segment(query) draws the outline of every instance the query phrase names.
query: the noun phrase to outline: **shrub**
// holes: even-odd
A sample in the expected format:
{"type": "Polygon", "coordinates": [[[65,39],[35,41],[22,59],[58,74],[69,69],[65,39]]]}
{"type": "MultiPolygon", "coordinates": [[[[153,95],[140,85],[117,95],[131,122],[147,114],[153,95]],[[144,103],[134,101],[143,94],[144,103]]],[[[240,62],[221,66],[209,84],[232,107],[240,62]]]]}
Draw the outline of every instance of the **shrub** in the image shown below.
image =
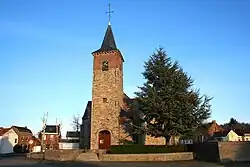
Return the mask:
{"type": "Polygon", "coordinates": [[[13,147],[13,152],[16,153],[22,153],[22,146],[17,144],[13,147]]]}
{"type": "Polygon", "coordinates": [[[107,153],[114,154],[137,154],[154,153],[169,153],[182,152],[186,152],[186,146],[184,145],[171,146],[159,145],[115,145],[117,146],[112,146],[108,149],[107,153]]]}

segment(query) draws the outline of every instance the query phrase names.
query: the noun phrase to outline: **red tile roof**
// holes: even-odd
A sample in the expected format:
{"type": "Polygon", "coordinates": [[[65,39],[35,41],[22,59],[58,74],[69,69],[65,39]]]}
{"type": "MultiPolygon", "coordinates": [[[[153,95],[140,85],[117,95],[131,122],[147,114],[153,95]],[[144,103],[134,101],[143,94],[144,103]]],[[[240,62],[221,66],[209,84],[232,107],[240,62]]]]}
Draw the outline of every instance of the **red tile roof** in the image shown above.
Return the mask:
{"type": "Polygon", "coordinates": [[[4,135],[4,134],[10,130],[12,128],[0,128],[0,136],[4,135]]]}

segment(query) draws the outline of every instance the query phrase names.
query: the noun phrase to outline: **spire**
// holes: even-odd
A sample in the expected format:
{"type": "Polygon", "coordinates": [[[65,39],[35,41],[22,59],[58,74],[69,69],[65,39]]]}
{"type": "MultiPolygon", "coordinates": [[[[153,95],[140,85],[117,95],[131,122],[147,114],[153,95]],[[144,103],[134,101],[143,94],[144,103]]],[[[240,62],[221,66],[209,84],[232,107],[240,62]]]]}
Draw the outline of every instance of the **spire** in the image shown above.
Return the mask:
{"type": "Polygon", "coordinates": [[[101,47],[101,48],[94,52],[92,53],[101,52],[110,51],[114,50],[118,50],[116,45],[114,37],[110,23],[109,24],[106,31],[101,47]]]}
{"type": "Polygon", "coordinates": [[[115,41],[111,27],[111,25],[108,25],[104,38],[103,42],[101,46],[101,49],[104,50],[117,50],[116,44],[115,41]]]}
{"type": "Polygon", "coordinates": [[[110,20],[111,16],[111,12],[112,13],[115,11],[111,11],[110,4],[109,5],[109,11],[105,13],[108,13],[108,16],[109,20],[108,25],[103,41],[100,49],[96,51],[95,51],[92,53],[102,52],[116,50],[118,50],[116,46],[115,40],[114,37],[112,30],[110,20]]]}

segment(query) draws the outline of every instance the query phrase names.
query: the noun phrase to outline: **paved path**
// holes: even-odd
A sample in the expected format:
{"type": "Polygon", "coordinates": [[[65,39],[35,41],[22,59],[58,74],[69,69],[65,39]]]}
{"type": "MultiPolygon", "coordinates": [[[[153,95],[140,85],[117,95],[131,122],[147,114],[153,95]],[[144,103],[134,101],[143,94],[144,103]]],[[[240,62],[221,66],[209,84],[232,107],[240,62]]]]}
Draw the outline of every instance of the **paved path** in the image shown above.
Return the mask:
{"type": "Polygon", "coordinates": [[[56,163],[43,161],[29,160],[27,159],[23,156],[15,156],[13,157],[0,157],[0,167],[250,167],[250,164],[241,164],[221,165],[212,163],[198,162],[194,161],[182,162],[169,162],[165,163],[159,162],[148,162],[142,163],[144,162],[137,163],[133,162],[129,163],[115,162],[99,162],[87,163],[83,163],[71,162],[73,163],[67,162],[60,162],[56,163]]]}

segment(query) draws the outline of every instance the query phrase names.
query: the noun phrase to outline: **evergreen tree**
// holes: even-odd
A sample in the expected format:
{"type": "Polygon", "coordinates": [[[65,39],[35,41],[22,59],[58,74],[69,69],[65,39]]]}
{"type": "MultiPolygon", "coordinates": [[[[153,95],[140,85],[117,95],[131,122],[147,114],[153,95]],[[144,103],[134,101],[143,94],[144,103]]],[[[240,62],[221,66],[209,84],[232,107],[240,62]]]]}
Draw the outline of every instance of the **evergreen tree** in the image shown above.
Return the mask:
{"type": "Polygon", "coordinates": [[[180,66],[178,62],[172,62],[170,57],[168,57],[163,48],[159,48],[149,59],[144,66],[146,70],[142,73],[146,82],[139,89],[141,90],[135,93],[137,97],[139,109],[141,113],[141,121],[145,123],[144,126],[133,126],[137,129],[137,133],[142,133],[156,137],[164,137],[167,144],[172,136],[185,135],[190,137],[196,128],[203,123],[203,121],[209,118],[211,113],[209,101],[212,99],[205,95],[201,96],[198,90],[192,89],[193,83],[192,78],[187,75],[180,66]]]}
{"type": "Polygon", "coordinates": [[[235,130],[233,129],[241,130],[245,130],[249,131],[250,129],[250,124],[248,123],[240,122],[235,119],[236,118],[231,118],[229,122],[224,124],[225,125],[221,125],[223,126],[225,130],[235,130]]]}
{"type": "Polygon", "coordinates": [[[230,128],[231,129],[240,128],[239,122],[235,119],[233,118],[231,118],[228,124],[230,128]]]}

